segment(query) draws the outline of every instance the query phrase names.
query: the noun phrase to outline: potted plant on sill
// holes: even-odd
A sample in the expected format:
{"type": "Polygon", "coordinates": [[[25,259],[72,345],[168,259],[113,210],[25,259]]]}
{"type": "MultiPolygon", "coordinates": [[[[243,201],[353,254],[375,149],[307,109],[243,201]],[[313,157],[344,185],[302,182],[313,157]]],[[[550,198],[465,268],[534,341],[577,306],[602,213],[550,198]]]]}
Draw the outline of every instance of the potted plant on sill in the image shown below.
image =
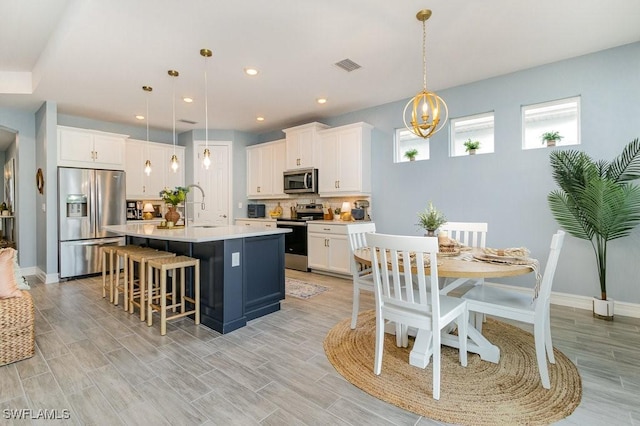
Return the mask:
{"type": "Polygon", "coordinates": [[[607,242],[619,238],[627,236],[640,221],[640,186],[630,182],[640,178],[640,139],[635,139],[624,148],[623,152],[610,163],[605,161],[593,161],[586,153],[573,150],[551,152],[550,159],[553,178],[560,188],[549,193],[548,202],[554,218],[566,231],[575,237],[590,241],[596,257],[601,293],[600,299],[593,298],[593,316],[613,320],[613,301],[607,297],[606,281],[607,253],[607,242]]]}
{"type": "Polygon", "coordinates": [[[415,159],[418,153],[418,150],[414,148],[414,149],[407,150],[404,154],[405,157],[411,161],[415,161],[415,159]]]}
{"type": "Polygon", "coordinates": [[[419,220],[417,224],[419,226],[427,231],[426,236],[436,236],[435,231],[443,224],[447,222],[447,221],[443,213],[437,210],[433,205],[431,201],[429,202],[428,208],[423,212],[417,214],[419,220]]]}
{"type": "Polygon", "coordinates": [[[464,141],[465,151],[469,153],[469,155],[473,155],[476,154],[476,150],[480,148],[480,142],[477,140],[473,141],[469,138],[465,143],[464,141]]]}
{"type": "Polygon", "coordinates": [[[558,131],[550,131],[542,134],[541,138],[544,144],[545,142],[547,146],[548,147],[554,147],[558,141],[563,138],[558,131]]]}

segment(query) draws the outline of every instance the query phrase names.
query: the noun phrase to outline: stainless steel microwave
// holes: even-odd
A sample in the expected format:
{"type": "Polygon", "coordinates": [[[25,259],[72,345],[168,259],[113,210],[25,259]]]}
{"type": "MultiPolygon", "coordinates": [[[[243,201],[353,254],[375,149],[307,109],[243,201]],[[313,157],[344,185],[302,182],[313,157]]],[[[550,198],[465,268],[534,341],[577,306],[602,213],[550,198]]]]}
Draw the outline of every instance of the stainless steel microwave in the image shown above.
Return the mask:
{"type": "Polygon", "coordinates": [[[309,168],[307,169],[301,169],[284,171],[284,192],[288,194],[313,193],[318,193],[318,169],[309,168]]]}

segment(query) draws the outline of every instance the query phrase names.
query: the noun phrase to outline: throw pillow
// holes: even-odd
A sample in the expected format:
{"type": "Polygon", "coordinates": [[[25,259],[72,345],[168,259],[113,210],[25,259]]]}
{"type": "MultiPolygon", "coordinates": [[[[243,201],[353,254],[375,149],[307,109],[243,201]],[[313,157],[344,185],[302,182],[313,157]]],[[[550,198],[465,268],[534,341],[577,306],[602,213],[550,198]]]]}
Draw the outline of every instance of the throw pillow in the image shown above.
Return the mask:
{"type": "Polygon", "coordinates": [[[0,299],[16,297],[22,297],[22,293],[18,288],[15,278],[14,267],[14,254],[15,250],[12,248],[7,248],[3,249],[0,249],[0,299]]]}
{"type": "Polygon", "coordinates": [[[17,286],[21,290],[30,290],[30,287],[25,277],[21,273],[21,269],[18,262],[18,251],[14,249],[14,269],[15,279],[17,286]]]}

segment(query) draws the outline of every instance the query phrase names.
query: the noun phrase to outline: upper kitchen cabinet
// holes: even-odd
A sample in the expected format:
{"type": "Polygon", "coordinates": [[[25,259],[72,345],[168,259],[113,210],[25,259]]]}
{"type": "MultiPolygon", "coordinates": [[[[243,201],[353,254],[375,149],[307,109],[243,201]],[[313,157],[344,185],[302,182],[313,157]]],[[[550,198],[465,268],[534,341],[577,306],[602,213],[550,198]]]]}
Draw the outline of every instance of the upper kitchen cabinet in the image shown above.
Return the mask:
{"type": "Polygon", "coordinates": [[[159,193],[166,187],[184,186],[185,179],[184,164],[184,147],[176,147],[176,154],[179,160],[180,167],[174,175],[170,167],[170,160],[173,153],[173,146],[165,144],[129,139],[126,144],[126,158],[125,162],[126,180],[126,194],[128,199],[160,199],[159,193]],[[146,159],[151,161],[151,172],[148,177],[144,171],[146,159]]]}
{"type": "Polygon", "coordinates": [[[285,169],[286,144],[284,139],[276,141],[270,142],[252,146],[246,148],[247,166],[247,198],[252,199],[286,198],[289,195],[284,194],[283,181],[283,173],[285,169]]]}
{"type": "Polygon", "coordinates": [[[99,168],[119,170],[124,170],[124,161],[125,141],[129,136],[85,129],[62,126],[58,126],[58,166],[94,168],[99,168]]]}
{"type": "Polygon", "coordinates": [[[361,122],[353,124],[323,130],[319,132],[321,141],[320,150],[319,177],[319,196],[371,195],[371,138],[372,126],[366,123],[361,122]]]}
{"type": "Polygon", "coordinates": [[[282,130],[286,136],[286,162],[285,166],[287,170],[305,168],[318,167],[319,159],[319,132],[324,129],[330,126],[316,122],[311,123],[282,130]]]}

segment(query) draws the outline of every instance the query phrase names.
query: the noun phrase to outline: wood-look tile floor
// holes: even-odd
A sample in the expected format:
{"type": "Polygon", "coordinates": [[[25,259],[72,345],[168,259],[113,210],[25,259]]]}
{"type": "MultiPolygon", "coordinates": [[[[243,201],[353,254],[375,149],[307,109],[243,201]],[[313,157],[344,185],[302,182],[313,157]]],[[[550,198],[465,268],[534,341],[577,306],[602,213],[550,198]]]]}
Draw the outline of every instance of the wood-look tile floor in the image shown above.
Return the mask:
{"type": "MultiPolygon", "coordinates": [[[[158,323],[151,327],[101,297],[101,279],[97,277],[45,285],[30,277],[36,309],[36,355],[30,359],[0,367],[0,424],[193,425],[341,425],[417,425],[440,424],[381,401],[361,391],[343,379],[325,358],[322,342],[328,330],[339,321],[351,315],[351,284],[349,280],[287,270],[287,276],[328,286],[330,290],[307,300],[286,297],[281,311],[253,321],[241,329],[223,336],[186,318],[171,323],[166,336],[160,336],[158,323]],[[8,410],[31,409],[32,418],[44,409],[68,414],[68,420],[8,420],[8,410]]],[[[563,352],[578,366],[583,384],[583,399],[577,410],[559,424],[578,425],[640,425],[640,319],[619,317],[610,323],[594,319],[588,311],[553,306],[552,311],[552,332],[555,346],[563,352]]],[[[371,309],[374,305],[373,294],[363,294],[362,309],[371,309]]]]}

